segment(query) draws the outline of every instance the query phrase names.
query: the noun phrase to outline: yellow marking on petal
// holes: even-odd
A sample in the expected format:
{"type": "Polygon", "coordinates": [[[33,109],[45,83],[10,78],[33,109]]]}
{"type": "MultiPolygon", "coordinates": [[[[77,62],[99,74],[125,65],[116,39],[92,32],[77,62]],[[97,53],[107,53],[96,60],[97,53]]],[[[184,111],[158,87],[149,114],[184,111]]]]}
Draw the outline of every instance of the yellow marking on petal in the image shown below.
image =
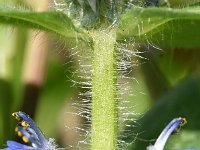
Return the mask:
{"type": "Polygon", "coordinates": [[[17,134],[20,138],[21,137],[23,136],[22,132],[18,131],[17,134]]]}
{"type": "Polygon", "coordinates": [[[14,118],[17,119],[19,122],[21,119],[17,114],[17,112],[13,112],[15,113],[12,113],[12,116],[16,117],[14,118]]]}
{"type": "Polygon", "coordinates": [[[186,123],[187,125],[187,121],[186,118],[182,118],[183,121],[182,122],[180,125],[181,127],[185,125],[186,123]]]}
{"type": "Polygon", "coordinates": [[[19,137],[22,137],[23,135],[24,134],[20,131],[19,130],[17,126],[15,129],[15,131],[19,137]]]}
{"type": "Polygon", "coordinates": [[[11,114],[13,115],[11,116],[15,116],[13,117],[18,116],[16,114],[18,113],[15,112],[11,114]]]}
{"type": "Polygon", "coordinates": [[[17,126],[15,129],[15,132],[18,132],[19,131],[17,126]]]}
{"type": "Polygon", "coordinates": [[[23,121],[21,123],[22,126],[27,128],[31,126],[27,123],[29,122],[23,121]]]}
{"type": "Polygon", "coordinates": [[[16,126],[15,131],[19,137],[22,137],[23,135],[21,131],[20,132],[16,126]]]}
{"type": "Polygon", "coordinates": [[[25,143],[28,143],[29,141],[27,137],[23,136],[22,139],[25,143]]]}
{"type": "Polygon", "coordinates": [[[178,127],[174,130],[172,134],[175,134],[180,132],[182,126],[183,127],[186,123],[187,125],[187,121],[186,118],[182,118],[181,117],[182,121],[178,127]]]}

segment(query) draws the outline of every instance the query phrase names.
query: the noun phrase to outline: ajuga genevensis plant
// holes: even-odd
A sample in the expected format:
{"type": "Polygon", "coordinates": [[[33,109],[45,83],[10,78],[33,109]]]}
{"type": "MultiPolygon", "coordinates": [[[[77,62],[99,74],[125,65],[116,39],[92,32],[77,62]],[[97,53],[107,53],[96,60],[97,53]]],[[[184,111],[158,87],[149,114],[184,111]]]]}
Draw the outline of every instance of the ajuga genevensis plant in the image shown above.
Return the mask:
{"type": "MultiPolygon", "coordinates": [[[[123,98],[132,93],[128,83],[131,81],[138,82],[131,76],[131,72],[139,63],[139,59],[145,59],[142,54],[145,52],[141,50],[141,44],[146,43],[152,45],[151,38],[153,33],[159,31],[157,28],[164,25],[168,22],[175,20],[188,19],[200,19],[199,11],[188,8],[176,9],[169,8],[176,4],[173,0],[159,1],[149,0],[145,1],[129,0],[69,0],[58,1],[54,0],[54,10],[46,12],[36,12],[23,9],[10,8],[5,6],[0,9],[0,22],[19,26],[21,25],[42,30],[54,32],[71,44],[70,55],[78,58],[79,70],[75,71],[79,81],[72,81],[84,88],[80,94],[81,100],[75,104],[79,111],[75,115],[83,117],[86,121],[86,125],[83,129],[77,128],[75,129],[83,131],[84,140],[79,142],[78,146],[83,145],[80,149],[103,150],[125,149],[127,144],[123,139],[128,136],[133,135],[133,131],[126,130],[125,126],[134,126],[136,112],[129,112],[128,107],[135,107],[130,105],[128,101],[123,98]]],[[[22,112],[18,112],[13,115],[20,121],[20,125],[17,129],[18,134],[23,133],[34,146],[38,149],[47,149],[50,147],[56,149],[55,145],[51,147],[35,125],[33,121],[27,115],[22,112]],[[37,138],[38,136],[43,138],[37,138]]],[[[179,118],[169,124],[170,127],[173,126],[173,130],[185,122],[184,118],[179,118]]],[[[24,146],[12,142],[8,143],[9,149],[22,147],[24,146]]],[[[194,0],[188,1],[188,5],[196,3],[194,0]]],[[[23,147],[28,149],[29,147],[23,147]]]]}

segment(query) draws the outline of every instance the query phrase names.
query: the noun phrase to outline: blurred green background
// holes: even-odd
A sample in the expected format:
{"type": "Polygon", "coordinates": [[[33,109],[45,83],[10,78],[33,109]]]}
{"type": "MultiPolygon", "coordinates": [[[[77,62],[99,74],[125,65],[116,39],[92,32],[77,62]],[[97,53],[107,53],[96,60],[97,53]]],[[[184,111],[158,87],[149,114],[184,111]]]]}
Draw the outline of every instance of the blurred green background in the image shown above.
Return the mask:
{"type": "MultiPolygon", "coordinates": [[[[81,89],[75,86],[71,80],[79,80],[74,74],[79,68],[77,62],[79,61],[77,57],[71,57],[69,43],[52,34],[44,33],[23,28],[16,28],[12,26],[0,25],[0,124],[0,147],[4,147],[7,139],[14,139],[14,128],[16,123],[11,116],[12,112],[19,111],[24,111],[36,120],[38,125],[47,137],[55,137],[57,142],[63,146],[73,145],[77,142],[79,133],[75,131],[69,132],[65,126],[77,126],[84,121],[75,116],[70,116],[67,112],[75,111],[71,105],[74,101],[79,100],[79,93],[81,89]]],[[[200,36],[200,22],[191,20],[172,21],[155,31],[150,33],[149,38],[141,41],[139,50],[143,52],[142,56],[148,59],[140,59],[139,66],[132,68],[132,72],[130,76],[136,78],[137,82],[130,82],[134,94],[126,97],[130,101],[132,106],[127,112],[137,112],[137,122],[133,128],[127,129],[136,134],[122,139],[128,142],[135,141],[127,149],[141,150],[150,144],[153,144],[155,140],[168,122],[177,117],[186,117],[188,124],[176,135],[172,136],[167,144],[166,149],[178,149],[186,147],[200,147],[199,141],[200,133],[199,131],[200,127],[200,110],[198,107],[200,103],[200,74],[199,70],[200,66],[200,36]]],[[[52,1],[43,1],[25,2],[17,1],[6,1],[12,5],[22,5],[38,10],[46,10],[52,5],[52,1]]]]}

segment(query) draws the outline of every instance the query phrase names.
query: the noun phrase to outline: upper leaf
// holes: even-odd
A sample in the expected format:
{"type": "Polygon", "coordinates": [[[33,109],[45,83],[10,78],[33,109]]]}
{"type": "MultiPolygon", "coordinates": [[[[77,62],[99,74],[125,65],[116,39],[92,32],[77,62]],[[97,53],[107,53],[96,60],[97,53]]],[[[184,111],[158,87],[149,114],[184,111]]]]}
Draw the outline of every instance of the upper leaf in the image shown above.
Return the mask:
{"type": "Polygon", "coordinates": [[[170,21],[175,20],[200,20],[200,11],[199,7],[192,7],[180,9],[165,8],[159,7],[161,8],[156,7],[146,8],[133,7],[132,9],[127,11],[124,15],[122,15],[118,30],[118,38],[119,40],[126,37],[140,37],[144,36],[155,29],[157,29],[159,26],[164,25],[170,21]]]}
{"type": "Polygon", "coordinates": [[[69,38],[89,38],[88,35],[79,29],[75,27],[71,19],[68,17],[63,13],[54,11],[48,12],[35,12],[27,10],[21,9],[4,8],[0,8],[0,23],[10,24],[13,25],[22,26],[39,29],[53,32],[64,37],[69,38]]]}

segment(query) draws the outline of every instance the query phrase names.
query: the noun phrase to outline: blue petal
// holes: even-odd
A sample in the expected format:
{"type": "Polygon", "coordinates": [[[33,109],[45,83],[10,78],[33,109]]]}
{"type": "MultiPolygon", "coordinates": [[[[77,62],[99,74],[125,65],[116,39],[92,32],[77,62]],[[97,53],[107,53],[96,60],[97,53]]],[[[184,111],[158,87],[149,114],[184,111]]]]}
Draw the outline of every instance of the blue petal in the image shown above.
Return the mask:
{"type": "Polygon", "coordinates": [[[41,150],[41,148],[36,148],[26,145],[13,141],[7,141],[7,145],[8,147],[1,150],[41,150]]]}
{"type": "Polygon", "coordinates": [[[176,118],[174,119],[167,125],[158,138],[155,143],[155,144],[148,147],[146,148],[149,150],[163,150],[166,142],[172,133],[176,131],[179,127],[184,125],[186,122],[185,118],[176,118]]]}
{"type": "Polygon", "coordinates": [[[34,121],[29,117],[30,116],[25,113],[20,111],[18,112],[13,113],[13,117],[14,115],[18,120],[27,122],[30,126],[30,128],[34,130],[37,135],[39,140],[42,147],[44,147],[48,142],[45,137],[43,133],[41,131],[36,125],[34,121]]]}
{"type": "Polygon", "coordinates": [[[16,132],[21,132],[23,136],[25,136],[28,140],[29,143],[34,147],[40,147],[38,148],[42,147],[39,140],[37,135],[34,130],[28,127],[29,128],[25,128],[23,127],[19,126],[15,128],[16,132]]]}
{"type": "Polygon", "coordinates": [[[184,148],[186,149],[182,149],[185,150],[200,150],[199,148],[184,148]]]}
{"type": "Polygon", "coordinates": [[[47,140],[44,135],[41,131],[36,125],[34,121],[26,114],[20,111],[12,114],[19,122],[19,124],[16,128],[16,130],[15,130],[18,134],[24,141],[32,145],[30,146],[13,141],[7,141],[7,148],[1,149],[0,150],[56,150],[57,146],[54,141],[54,139],[51,139],[47,140]]]}

